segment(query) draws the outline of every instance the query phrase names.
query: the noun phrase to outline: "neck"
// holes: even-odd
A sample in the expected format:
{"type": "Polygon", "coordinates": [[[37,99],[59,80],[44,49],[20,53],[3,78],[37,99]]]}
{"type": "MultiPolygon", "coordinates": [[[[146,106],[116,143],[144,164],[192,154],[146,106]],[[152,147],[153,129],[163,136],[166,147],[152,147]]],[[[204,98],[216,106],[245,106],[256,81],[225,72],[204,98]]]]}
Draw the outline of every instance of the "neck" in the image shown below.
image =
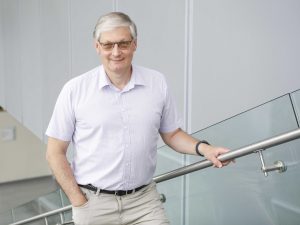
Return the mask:
{"type": "Polygon", "coordinates": [[[130,68],[124,71],[120,72],[115,72],[106,70],[106,73],[112,84],[116,87],[121,90],[125,87],[130,80],[132,72],[132,68],[130,66],[130,68]]]}

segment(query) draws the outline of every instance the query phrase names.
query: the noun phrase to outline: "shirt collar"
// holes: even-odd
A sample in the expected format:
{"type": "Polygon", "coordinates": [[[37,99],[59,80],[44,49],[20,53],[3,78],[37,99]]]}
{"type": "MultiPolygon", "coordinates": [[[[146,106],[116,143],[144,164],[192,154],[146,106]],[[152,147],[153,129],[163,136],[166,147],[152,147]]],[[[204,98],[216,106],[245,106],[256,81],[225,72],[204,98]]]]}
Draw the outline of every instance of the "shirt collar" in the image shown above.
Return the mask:
{"type": "Polygon", "coordinates": [[[103,87],[111,85],[111,83],[105,72],[103,65],[101,65],[99,69],[100,70],[99,73],[99,88],[102,89],[103,87]]]}
{"type": "MultiPolygon", "coordinates": [[[[132,75],[130,80],[124,89],[124,91],[127,90],[129,90],[133,88],[137,85],[140,85],[145,86],[146,84],[146,82],[143,76],[139,73],[134,65],[132,65],[132,75]]],[[[99,88],[101,89],[107,86],[109,86],[113,85],[107,75],[104,69],[103,65],[101,65],[99,71],[100,78],[99,76],[99,88]]]]}
{"type": "Polygon", "coordinates": [[[137,67],[133,65],[132,68],[132,75],[131,80],[135,81],[134,82],[134,85],[140,85],[144,86],[146,85],[146,81],[142,74],[138,72],[137,67]]]}

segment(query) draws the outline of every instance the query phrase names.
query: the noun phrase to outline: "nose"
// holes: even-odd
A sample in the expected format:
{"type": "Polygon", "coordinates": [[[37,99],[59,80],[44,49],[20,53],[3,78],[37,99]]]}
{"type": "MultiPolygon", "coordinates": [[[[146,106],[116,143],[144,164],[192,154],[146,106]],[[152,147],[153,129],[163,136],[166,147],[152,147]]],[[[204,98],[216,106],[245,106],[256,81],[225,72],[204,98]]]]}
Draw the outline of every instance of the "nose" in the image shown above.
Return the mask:
{"type": "Polygon", "coordinates": [[[119,48],[117,43],[116,43],[113,48],[112,51],[112,55],[116,56],[120,55],[121,52],[119,48]]]}

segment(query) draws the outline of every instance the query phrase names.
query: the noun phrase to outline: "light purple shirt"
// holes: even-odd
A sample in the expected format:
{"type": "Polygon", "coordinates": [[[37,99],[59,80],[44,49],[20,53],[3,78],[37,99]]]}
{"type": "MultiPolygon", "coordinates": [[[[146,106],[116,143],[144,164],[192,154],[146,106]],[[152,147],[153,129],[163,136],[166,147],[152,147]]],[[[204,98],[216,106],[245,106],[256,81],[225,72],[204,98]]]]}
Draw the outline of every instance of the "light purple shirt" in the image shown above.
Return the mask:
{"type": "Polygon", "coordinates": [[[46,132],[47,136],[66,141],[72,141],[74,148],[74,155],[72,163],[72,168],[76,181],[80,184],[92,184],[103,189],[112,190],[128,190],[151,182],[156,167],[157,147],[158,134],[170,132],[180,127],[180,122],[172,99],[169,92],[164,76],[159,72],[138,66],[134,66],[130,81],[122,91],[116,88],[109,80],[102,65],[92,70],[67,82],[63,88],[57,100],[52,117],[46,132]]]}

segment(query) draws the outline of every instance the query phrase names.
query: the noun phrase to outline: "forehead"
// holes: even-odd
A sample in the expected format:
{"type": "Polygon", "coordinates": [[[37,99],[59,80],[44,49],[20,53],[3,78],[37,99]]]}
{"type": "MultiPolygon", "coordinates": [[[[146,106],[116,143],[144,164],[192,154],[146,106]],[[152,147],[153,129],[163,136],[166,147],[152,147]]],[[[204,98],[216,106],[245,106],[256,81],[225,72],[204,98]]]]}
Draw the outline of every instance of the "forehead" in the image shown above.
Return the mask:
{"type": "Polygon", "coordinates": [[[107,31],[101,33],[100,37],[100,41],[103,42],[108,41],[112,42],[116,42],[126,40],[130,40],[132,38],[131,35],[129,27],[118,27],[111,30],[107,31]]]}

